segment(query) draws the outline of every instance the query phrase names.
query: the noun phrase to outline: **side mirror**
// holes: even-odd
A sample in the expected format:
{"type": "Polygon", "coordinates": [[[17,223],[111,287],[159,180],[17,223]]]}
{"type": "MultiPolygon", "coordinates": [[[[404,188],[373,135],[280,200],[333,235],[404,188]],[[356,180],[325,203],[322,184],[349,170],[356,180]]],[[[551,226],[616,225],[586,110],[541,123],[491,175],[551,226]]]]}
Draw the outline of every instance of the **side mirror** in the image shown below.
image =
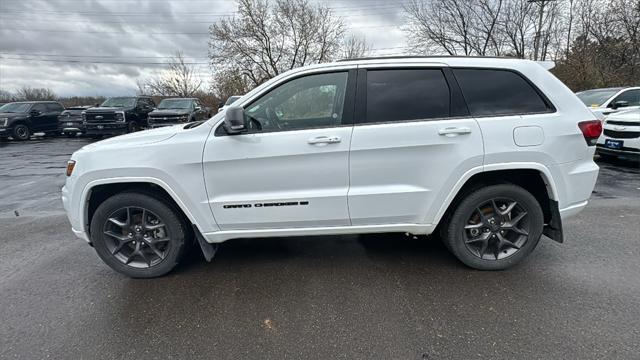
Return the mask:
{"type": "Polygon", "coordinates": [[[626,101],[617,101],[612,104],[612,109],[616,109],[624,107],[628,107],[629,105],[630,104],[626,101]]]}
{"type": "Polygon", "coordinates": [[[201,111],[202,109],[202,107],[198,106],[196,106],[195,109],[197,111],[201,111]]]}
{"type": "Polygon", "coordinates": [[[37,110],[31,110],[30,113],[30,115],[34,116],[38,116],[41,115],[41,112],[37,110]]]}
{"type": "Polygon", "coordinates": [[[231,135],[234,134],[238,134],[247,131],[247,124],[245,120],[244,111],[242,107],[230,107],[226,110],[224,123],[224,127],[227,133],[231,135]]]}

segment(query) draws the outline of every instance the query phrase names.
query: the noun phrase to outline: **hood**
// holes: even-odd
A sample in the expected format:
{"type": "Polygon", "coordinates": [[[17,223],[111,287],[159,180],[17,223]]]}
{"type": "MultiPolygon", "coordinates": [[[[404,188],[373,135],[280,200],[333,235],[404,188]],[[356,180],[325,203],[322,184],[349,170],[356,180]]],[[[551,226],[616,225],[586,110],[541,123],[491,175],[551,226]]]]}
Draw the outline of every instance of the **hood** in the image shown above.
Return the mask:
{"type": "Polygon", "coordinates": [[[168,116],[183,115],[187,115],[191,113],[192,112],[188,109],[157,109],[149,113],[149,116],[168,116]]]}
{"type": "Polygon", "coordinates": [[[133,108],[131,107],[94,107],[89,109],[85,110],[86,113],[101,112],[105,112],[118,111],[129,110],[133,108]]]}
{"type": "Polygon", "coordinates": [[[133,147],[160,142],[168,139],[174,136],[181,128],[184,124],[180,125],[177,125],[142,131],[124,135],[114,137],[84,146],[81,150],[92,150],[112,148],[133,147]]]}
{"type": "Polygon", "coordinates": [[[0,118],[25,118],[29,116],[29,114],[25,113],[0,113],[0,118]]]}

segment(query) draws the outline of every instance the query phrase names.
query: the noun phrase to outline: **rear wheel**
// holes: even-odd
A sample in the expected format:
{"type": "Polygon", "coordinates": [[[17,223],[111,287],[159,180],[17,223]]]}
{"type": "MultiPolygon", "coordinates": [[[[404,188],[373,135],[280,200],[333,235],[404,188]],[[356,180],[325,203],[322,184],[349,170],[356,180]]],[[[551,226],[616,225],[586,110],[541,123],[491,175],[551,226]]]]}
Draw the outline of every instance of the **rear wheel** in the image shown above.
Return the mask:
{"type": "Polygon", "coordinates": [[[473,192],[460,202],[453,214],[447,228],[445,241],[448,249],[461,261],[468,266],[480,270],[503,270],[516,264],[530,254],[537,245],[542,234],[544,223],[543,212],[536,198],[521,187],[507,184],[489,186],[473,192]]]}
{"type": "Polygon", "coordinates": [[[28,125],[24,124],[18,124],[14,126],[12,136],[15,140],[22,141],[28,140],[30,138],[31,134],[31,130],[28,125]]]}
{"type": "Polygon", "coordinates": [[[91,240],[98,254],[107,265],[119,272],[133,278],[151,278],[161,276],[172,270],[183,257],[186,242],[187,230],[178,213],[168,204],[149,195],[133,192],[125,192],[111,197],[104,201],[96,210],[91,222],[91,240]]]}

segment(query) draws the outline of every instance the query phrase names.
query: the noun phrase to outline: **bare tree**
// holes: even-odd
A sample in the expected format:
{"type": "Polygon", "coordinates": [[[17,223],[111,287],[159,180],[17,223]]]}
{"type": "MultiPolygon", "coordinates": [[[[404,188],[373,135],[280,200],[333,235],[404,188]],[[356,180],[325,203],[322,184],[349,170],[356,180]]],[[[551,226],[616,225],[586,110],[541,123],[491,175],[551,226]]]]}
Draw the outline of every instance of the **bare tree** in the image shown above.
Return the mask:
{"type": "Polygon", "coordinates": [[[238,0],[238,18],[224,19],[210,26],[209,56],[215,72],[239,71],[254,87],[283,72],[297,67],[331,60],[338,54],[345,31],[345,27],[342,20],[334,16],[329,8],[325,6],[312,4],[307,0],[277,0],[273,2],[265,0],[238,0]]]}
{"type": "Polygon", "coordinates": [[[417,50],[432,53],[444,53],[450,55],[499,55],[502,51],[504,40],[499,32],[499,23],[502,16],[504,0],[477,0],[473,1],[457,0],[433,0],[427,1],[411,0],[404,8],[409,21],[408,32],[411,45],[417,50]]]}
{"type": "Polygon", "coordinates": [[[178,51],[175,56],[167,61],[168,68],[153,78],[137,82],[138,90],[139,93],[149,93],[155,95],[166,96],[193,97],[202,88],[203,81],[198,75],[195,66],[186,62],[182,53],[178,51]]]}
{"type": "Polygon", "coordinates": [[[25,86],[17,90],[15,96],[16,99],[24,101],[42,101],[55,100],[57,97],[55,93],[51,89],[47,88],[33,88],[25,86]]]}
{"type": "Polygon", "coordinates": [[[344,41],[343,45],[343,49],[341,57],[344,59],[350,59],[361,58],[369,55],[371,51],[371,46],[367,42],[365,37],[359,37],[352,35],[347,37],[344,41]]]}

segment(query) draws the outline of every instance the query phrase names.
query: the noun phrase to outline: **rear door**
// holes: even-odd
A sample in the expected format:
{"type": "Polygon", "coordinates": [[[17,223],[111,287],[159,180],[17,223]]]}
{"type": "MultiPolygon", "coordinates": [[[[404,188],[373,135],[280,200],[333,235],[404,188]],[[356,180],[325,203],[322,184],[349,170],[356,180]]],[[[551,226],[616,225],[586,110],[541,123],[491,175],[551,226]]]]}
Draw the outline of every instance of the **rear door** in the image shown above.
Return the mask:
{"type": "Polygon", "coordinates": [[[430,224],[454,185],[469,169],[481,166],[483,159],[482,136],[477,122],[469,115],[458,88],[448,68],[442,65],[426,66],[396,67],[385,65],[385,67],[369,66],[358,70],[357,107],[351,147],[350,170],[349,208],[352,225],[400,224],[430,224]]]}
{"type": "Polygon", "coordinates": [[[346,70],[300,76],[275,86],[248,104],[243,105],[245,114],[252,123],[249,133],[228,136],[220,124],[206,142],[203,157],[205,181],[210,205],[216,221],[222,230],[266,229],[300,227],[349,226],[347,195],[349,182],[348,161],[352,127],[353,101],[355,87],[352,78],[356,71],[350,73],[346,70]]]}

